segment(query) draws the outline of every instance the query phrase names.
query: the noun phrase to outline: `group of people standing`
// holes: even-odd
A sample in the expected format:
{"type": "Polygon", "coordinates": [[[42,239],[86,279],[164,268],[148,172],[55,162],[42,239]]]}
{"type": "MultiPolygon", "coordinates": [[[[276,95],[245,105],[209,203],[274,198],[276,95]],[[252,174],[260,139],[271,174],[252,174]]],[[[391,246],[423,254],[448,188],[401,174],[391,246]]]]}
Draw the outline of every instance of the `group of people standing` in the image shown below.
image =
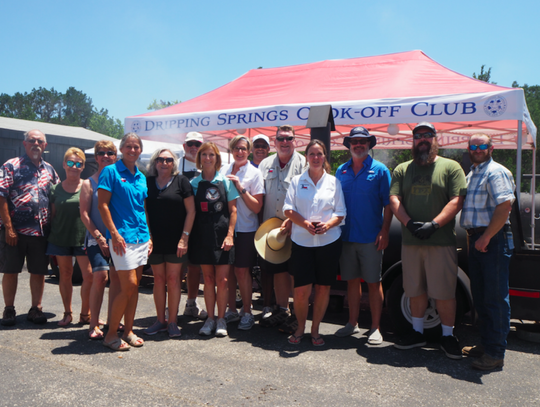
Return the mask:
{"type": "Polygon", "coordinates": [[[412,329],[399,338],[394,346],[400,350],[426,345],[422,321],[429,296],[435,300],[442,324],[441,348],[448,357],[481,356],[472,366],[486,371],[502,366],[509,327],[508,265],[512,250],[508,216],[513,201],[514,185],[511,173],[491,159],[493,145],[489,135],[472,135],[468,145],[473,168],[467,179],[457,162],[439,156],[435,126],[424,121],[413,128],[413,160],[399,165],[393,173],[369,155],[377,140],[365,127],[355,127],[343,140],[352,157],[331,176],[325,144],[315,139],[307,145],[304,156],[295,151],[295,135],[293,126],[279,126],[275,138],[276,155],[268,156],[271,141],[261,134],[252,140],[239,134],[228,144],[234,161],[222,166],[219,148],[195,132],[188,133],[184,145],[185,156],[181,160],[169,149],[159,149],[152,155],[146,178],[136,165],[144,144],[135,133],[126,134],[118,147],[123,157],[118,161],[115,145],[105,140],[94,145],[98,171],[85,182],[79,177],[85,165],[85,154],[77,148],[69,148],[64,157],[65,180],[61,182],[53,168],[41,158],[47,139],[38,129],[25,133],[25,155],[7,161],[0,169],[0,267],[5,304],[2,325],[16,324],[14,304],[18,275],[26,257],[33,303],[27,318],[36,323],[47,322],[40,306],[49,254],[57,256],[64,315],[57,325],[68,326],[72,321],[72,257],[76,257],[82,272],[80,323],[90,323],[89,339],[103,339],[106,347],[120,351],[143,346],[144,340],[132,332],[143,265],[150,263],[154,276],[155,323],[144,331],[150,336],[165,331],[171,337],[182,336],[177,321],[183,266],[187,272],[188,297],[184,314],[206,320],[199,333],[205,335],[227,336],[227,323],[239,321],[238,329],[248,330],[253,327],[251,270],[258,260],[263,272],[264,306],[260,325],[289,332],[288,342],[296,346],[304,337],[311,295],[314,290],[311,341],[315,347],[326,344],[318,329],[328,306],[331,285],[341,269],[341,278],[348,282],[349,322],[335,333],[342,337],[357,333],[362,279],[367,283],[372,320],[367,342],[376,346],[384,341],[379,329],[383,300],[381,274],[383,250],[388,246],[392,213],[402,224],[403,287],[411,302],[412,329]],[[480,320],[482,345],[462,350],[453,332],[456,305],[457,263],[454,217],[463,208],[461,220],[470,237],[469,255],[473,293],[480,320]],[[273,261],[257,257],[254,239],[260,224],[276,224],[276,234],[292,239],[291,258],[273,261]],[[108,321],[99,320],[105,284],[110,279],[108,321]],[[202,270],[206,311],[201,310],[196,301],[202,270]],[[240,313],[236,308],[236,284],[244,300],[240,313]],[[496,288],[489,273],[500,273],[496,288]],[[294,313],[288,301],[293,291],[294,313]]]}

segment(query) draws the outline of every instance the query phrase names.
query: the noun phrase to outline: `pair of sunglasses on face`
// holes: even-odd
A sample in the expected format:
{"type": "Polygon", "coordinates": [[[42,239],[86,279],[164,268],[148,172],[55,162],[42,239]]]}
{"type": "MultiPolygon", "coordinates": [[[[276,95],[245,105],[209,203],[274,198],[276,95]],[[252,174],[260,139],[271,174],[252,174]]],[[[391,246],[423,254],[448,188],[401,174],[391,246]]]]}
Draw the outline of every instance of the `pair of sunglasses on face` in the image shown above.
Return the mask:
{"type": "Polygon", "coordinates": [[[425,133],[417,133],[413,135],[413,137],[416,141],[417,140],[424,138],[431,138],[435,137],[435,134],[431,132],[427,132],[425,133]]]}
{"type": "Polygon", "coordinates": [[[289,141],[287,142],[293,141],[295,137],[291,136],[287,137],[276,137],[276,140],[280,142],[289,141]]]}
{"type": "Polygon", "coordinates": [[[39,143],[37,144],[41,145],[45,142],[44,140],[36,139],[30,139],[26,140],[27,143],[32,144],[39,143]]]}
{"type": "Polygon", "coordinates": [[[188,141],[187,143],[186,141],[186,146],[189,147],[199,147],[203,144],[201,142],[195,141],[188,141]]]}
{"type": "Polygon", "coordinates": [[[163,158],[165,157],[157,157],[157,162],[163,164],[163,163],[172,164],[174,161],[175,160],[171,157],[163,158]]]}
{"type": "Polygon", "coordinates": [[[112,151],[106,151],[108,152],[102,151],[100,151],[96,153],[97,156],[101,156],[102,157],[106,155],[110,157],[116,155],[116,153],[112,151]]]}
{"type": "Polygon", "coordinates": [[[479,145],[470,145],[468,150],[475,151],[478,149],[482,151],[483,151],[487,150],[490,146],[487,144],[483,144],[479,145]]]}
{"type": "Polygon", "coordinates": [[[349,141],[350,145],[356,145],[358,144],[363,145],[371,143],[369,138],[351,138],[349,141]]]}
{"type": "Polygon", "coordinates": [[[78,169],[82,168],[83,164],[82,162],[75,162],[71,160],[67,160],[69,161],[66,161],[66,165],[71,168],[75,166],[78,169]]]}

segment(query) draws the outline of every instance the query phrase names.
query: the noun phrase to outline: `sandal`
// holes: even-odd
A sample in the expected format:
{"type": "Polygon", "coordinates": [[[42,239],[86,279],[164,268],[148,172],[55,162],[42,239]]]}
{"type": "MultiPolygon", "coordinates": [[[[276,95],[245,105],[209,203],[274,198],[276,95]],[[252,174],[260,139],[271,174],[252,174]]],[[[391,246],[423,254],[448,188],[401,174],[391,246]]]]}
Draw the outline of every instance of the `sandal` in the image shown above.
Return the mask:
{"type": "Polygon", "coordinates": [[[80,319],[78,323],[80,325],[85,325],[89,324],[91,319],[91,315],[89,314],[82,314],[81,312],[80,317],[80,319]]]}
{"type": "Polygon", "coordinates": [[[63,319],[58,322],[57,325],[61,327],[66,327],[71,324],[72,320],[72,312],[64,312],[64,316],[63,319]]]}
{"type": "Polygon", "coordinates": [[[132,333],[126,337],[122,338],[123,340],[131,346],[134,347],[142,347],[144,344],[144,340],[133,333],[132,333]]]}
{"type": "Polygon", "coordinates": [[[311,338],[313,346],[324,346],[325,344],[325,342],[321,335],[317,337],[313,337],[311,338]]]}
{"type": "Polygon", "coordinates": [[[303,334],[298,336],[297,336],[293,334],[292,335],[288,337],[288,342],[291,344],[296,345],[300,344],[304,336],[303,334]]]}
{"type": "Polygon", "coordinates": [[[104,338],[104,334],[103,333],[99,328],[97,325],[94,329],[89,330],[89,339],[94,340],[99,340],[104,338]]]}
{"type": "Polygon", "coordinates": [[[117,337],[117,338],[110,342],[103,341],[103,345],[108,348],[115,351],[127,351],[130,349],[130,345],[125,342],[121,338],[117,337]]]}

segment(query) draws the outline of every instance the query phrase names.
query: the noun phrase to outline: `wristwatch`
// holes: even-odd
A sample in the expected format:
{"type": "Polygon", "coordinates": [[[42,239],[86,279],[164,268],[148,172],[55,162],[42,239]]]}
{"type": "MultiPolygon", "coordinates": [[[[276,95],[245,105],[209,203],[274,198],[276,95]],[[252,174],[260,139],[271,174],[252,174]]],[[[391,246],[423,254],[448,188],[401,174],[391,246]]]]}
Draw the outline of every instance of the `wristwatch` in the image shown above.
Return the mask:
{"type": "Polygon", "coordinates": [[[241,193],[244,194],[246,194],[247,190],[245,189],[246,188],[242,189],[241,193]]]}
{"type": "Polygon", "coordinates": [[[184,233],[187,237],[188,235],[189,237],[190,233],[186,231],[183,231],[183,235],[184,233]]]}
{"type": "Polygon", "coordinates": [[[440,227],[440,225],[435,221],[433,221],[431,222],[435,229],[439,229],[440,227]]]}

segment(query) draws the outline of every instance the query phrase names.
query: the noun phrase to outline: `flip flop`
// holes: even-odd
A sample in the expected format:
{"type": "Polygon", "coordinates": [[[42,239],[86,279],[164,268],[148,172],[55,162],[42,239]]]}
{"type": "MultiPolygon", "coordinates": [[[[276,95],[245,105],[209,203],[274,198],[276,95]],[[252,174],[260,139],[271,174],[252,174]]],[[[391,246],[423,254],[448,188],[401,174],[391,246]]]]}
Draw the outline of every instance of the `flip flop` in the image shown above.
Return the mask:
{"type": "Polygon", "coordinates": [[[321,335],[318,337],[313,337],[311,338],[313,346],[324,346],[325,344],[325,342],[321,335]]]}
{"type": "Polygon", "coordinates": [[[130,349],[130,345],[125,342],[121,338],[117,337],[117,338],[110,342],[103,341],[103,345],[106,347],[114,351],[127,351],[130,349]]]}
{"type": "Polygon", "coordinates": [[[134,347],[142,347],[144,344],[144,340],[133,333],[132,333],[126,337],[122,338],[123,340],[131,346],[134,347]]]}
{"type": "Polygon", "coordinates": [[[296,345],[300,344],[304,336],[303,334],[298,336],[297,336],[293,334],[292,335],[288,337],[288,342],[291,344],[296,345]]]}
{"type": "Polygon", "coordinates": [[[95,329],[89,330],[89,339],[94,340],[99,340],[104,338],[104,335],[102,331],[97,326],[93,328],[95,329]]]}

